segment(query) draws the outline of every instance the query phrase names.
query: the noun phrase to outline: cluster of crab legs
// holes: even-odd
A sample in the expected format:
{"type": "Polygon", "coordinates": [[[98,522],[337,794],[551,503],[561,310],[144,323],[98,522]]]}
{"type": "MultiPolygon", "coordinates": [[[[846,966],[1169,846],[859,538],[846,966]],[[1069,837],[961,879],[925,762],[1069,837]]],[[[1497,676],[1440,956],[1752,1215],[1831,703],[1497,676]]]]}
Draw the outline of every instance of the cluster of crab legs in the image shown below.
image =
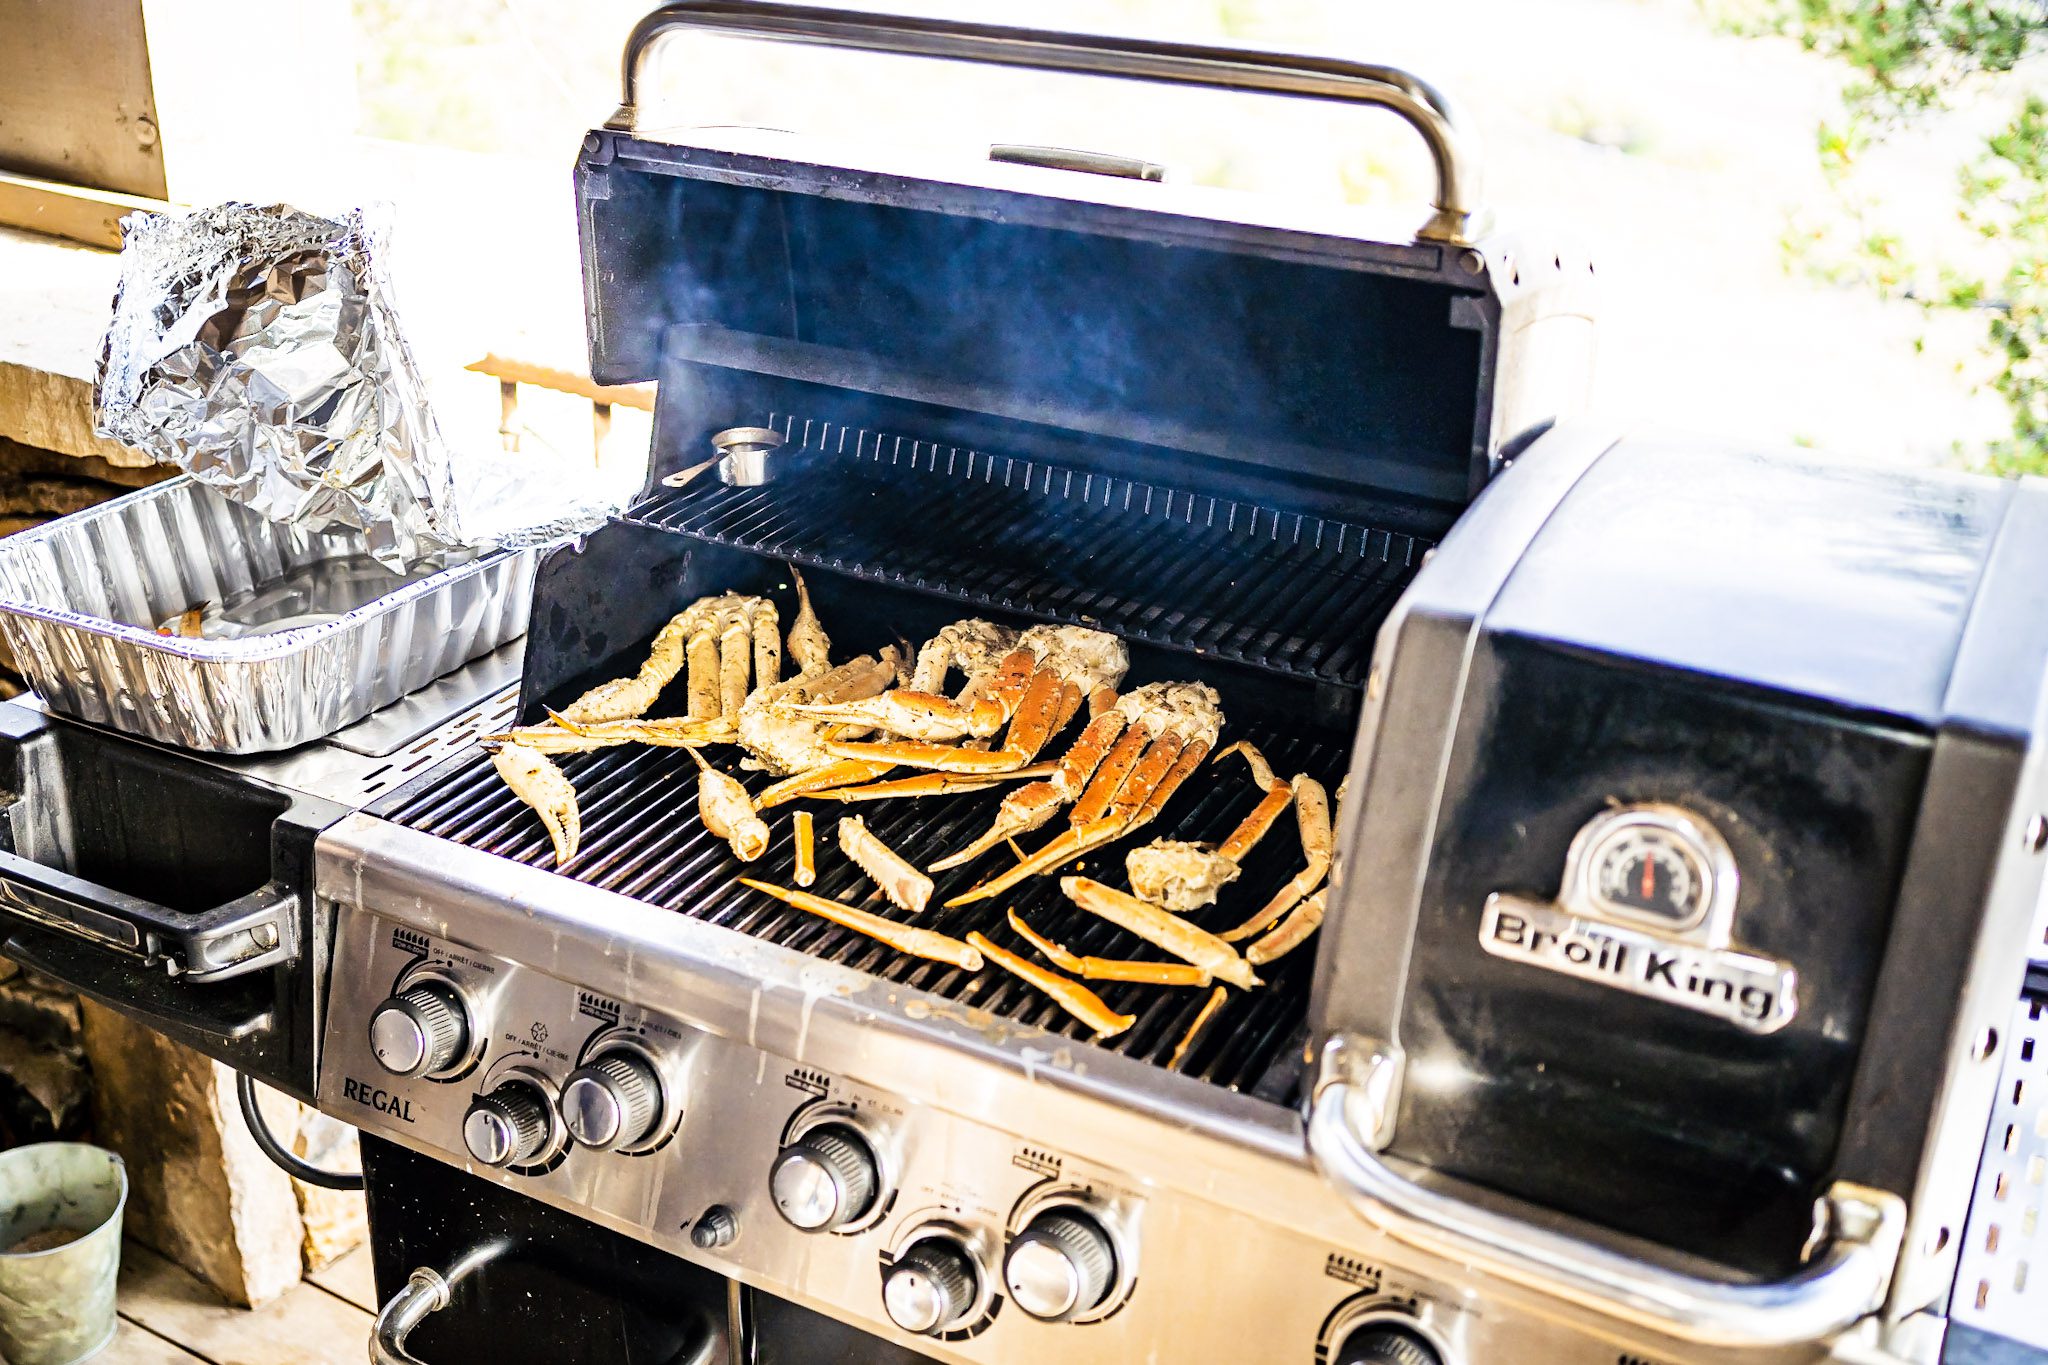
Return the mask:
{"type": "MultiPolygon", "coordinates": [[[[574,787],[552,757],[630,743],[690,749],[698,770],[698,818],[744,862],[755,861],[771,843],[763,813],[798,798],[851,803],[940,796],[1019,783],[1003,797],[989,829],[921,871],[890,848],[855,815],[839,822],[840,849],[896,907],[926,913],[935,882],[927,875],[963,866],[1005,845],[1017,861],[943,904],[958,908],[1057,870],[1150,824],[1187,779],[1210,759],[1224,722],[1214,689],[1197,682],[1153,682],[1119,694],[1130,657],[1117,636],[1078,626],[1032,626],[1022,632],[974,618],[942,628],[912,656],[906,645],[831,665],[829,641],[793,569],[800,608],[786,636],[795,675],[782,677],[783,639],[776,604],[765,596],[706,596],[672,617],[635,674],[592,688],[546,721],[488,737],[495,767],[510,789],[536,812],[552,841],[558,867],[575,857],[581,826],[574,787]],[[777,777],[756,796],[697,751],[708,745],[736,745],[742,767],[777,777]],[[681,717],[645,718],[677,676],[685,676],[687,710],[681,717]],[[1040,754],[1086,710],[1086,719],[1074,741],[1054,760],[1040,754]],[[1066,827],[1028,854],[1015,841],[1053,824],[1063,810],[1066,827]]],[[[1217,846],[1157,839],[1126,854],[1127,891],[1081,876],[1062,876],[1060,890],[1077,906],[1126,929],[1174,958],[1165,962],[1077,956],[1010,910],[1011,929],[1058,971],[1007,951],[971,932],[964,941],[801,890],[815,880],[812,820],[809,811],[796,812],[796,888],[741,877],[742,884],[915,955],[978,971],[990,960],[1049,995],[1102,1038],[1135,1021],[1102,1002],[1084,981],[1135,981],[1176,987],[1217,983],[1248,989],[1260,984],[1253,968],[1283,956],[1315,933],[1322,916],[1332,852],[1331,803],[1319,781],[1278,778],[1262,754],[1247,741],[1214,752],[1213,762],[1240,755],[1262,798],[1217,846]],[[1255,913],[1219,935],[1184,917],[1213,903],[1240,875],[1244,859],[1292,806],[1307,864],[1255,913]]],[[[1224,998],[1219,984],[1176,1050],[1174,1066],[1224,998]]]]}

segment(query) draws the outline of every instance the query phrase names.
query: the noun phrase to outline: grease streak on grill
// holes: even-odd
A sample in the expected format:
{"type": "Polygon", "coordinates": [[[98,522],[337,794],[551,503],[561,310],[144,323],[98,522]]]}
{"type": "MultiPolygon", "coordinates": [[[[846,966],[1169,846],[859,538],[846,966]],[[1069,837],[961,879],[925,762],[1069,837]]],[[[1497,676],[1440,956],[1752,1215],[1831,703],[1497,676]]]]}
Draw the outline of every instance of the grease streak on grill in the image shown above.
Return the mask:
{"type": "MultiPolygon", "coordinates": [[[[994,966],[975,973],[898,953],[877,942],[736,885],[741,873],[793,886],[794,843],[789,812],[807,803],[823,828],[855,808],[875,833],[921,868],[985,828],[1006,788],[956,797],[866,803],[851,809],[834,802],[797,803],[768,813],[774,840],[761,860],[743,865],[694,816],[695,769],[685,751],[622,747],[559,760],[582,798],[583,848],[565,874],[585,883],[745,933],[1085,1044],[1089,1031],[1040,994],[994,966]]],[[[830,852],[821,857],[813,892],[961,938],[977,928],[1011,950],[1036,957],[1008,928],[1004,912],[1013,906],[1038,929],[1084,956],[1156,958],[1157,950],[1066,901],[1053,878],[1033,879],[1006,897],[912,917],[890,906],[851,862],[830,852]]],[[[1182,1067],[1182,1073],[1250,1092],[1287,1057],[1302,1023],[1314,953],[1303,951],[1272,965],[1262,989],[1231,994],[1182,1067]]],[[[536,818],[510,794],[480,754],[423,786],[402,791],[377,812],[403,825],[535,866],[552,867],[550,846],[536,818]]],[[[1203,765],[1151,827],[1086,859],[1088,869],[1121,886],[1124,849],[1157,836],[1219,842],[1259,797],[1239,765],[1203,765]]],[[[1207,998],[1205,990],[1109,982],[1091,984],[1114,1010],[1137,1016],[1128,1032],[1096,1045],[1162,1065],[1207,998]]],[[[1189,916],[1206,929],[1226,928],[1299,866],[1301,855],[1290,824],[1263,842],[1221,904],[1189,916]]],[[[1282,772],[1308,771],[1329,784],[1341,777],[1342,748],[1234,726],[1224,738],[1250,737],[1282,772]]],[[[994,873],[1007,855],[998,849],[972,865],[939,875],[934,904],[994,873]]],[[[762,774],[740,774],[753,791],[768,784],[762,774]]],[[[1065,827],[1061,822],[1034,836],[1032,845],[1065,827]]],[[[713,750],[729,771],[731,750],[713,750]]]]}

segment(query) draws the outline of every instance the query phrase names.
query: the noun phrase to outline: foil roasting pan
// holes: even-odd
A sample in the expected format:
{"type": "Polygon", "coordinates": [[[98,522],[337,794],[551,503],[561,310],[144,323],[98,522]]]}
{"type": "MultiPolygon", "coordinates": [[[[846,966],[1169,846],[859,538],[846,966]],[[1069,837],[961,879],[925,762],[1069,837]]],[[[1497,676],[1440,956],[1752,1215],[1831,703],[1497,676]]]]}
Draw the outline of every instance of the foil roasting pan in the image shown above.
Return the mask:
{"type": "Polygon", "coordinates": [[[526,632],[538,547],[487,551],[437,569],[398,573],[379,564],[358,531],[315,532],[275,523],[185,476],[0,540],[0,634],[25,678],[52,711],[161,742],[216,753],[253,753],[294,747],[331,733],[526,632]]]}

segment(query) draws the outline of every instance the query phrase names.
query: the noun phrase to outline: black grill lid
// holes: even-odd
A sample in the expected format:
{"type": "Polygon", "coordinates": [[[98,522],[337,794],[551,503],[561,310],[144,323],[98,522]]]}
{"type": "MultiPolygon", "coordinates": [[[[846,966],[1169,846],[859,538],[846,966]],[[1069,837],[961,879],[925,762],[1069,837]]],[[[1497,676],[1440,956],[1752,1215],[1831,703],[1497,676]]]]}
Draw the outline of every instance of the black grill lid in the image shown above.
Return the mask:
{"type": "MultiPolygon", "coordinates": [[[[1293,483],[1441,508],[1445,525],[1491,473],[1502,442],[1577,405],[1587,353],[1586,266],[1499,240],[1472,247],[1374,230],[1365,214],[1032,166],[951,162],[935,166],[758,130],[717,129],[666,142],[605,129],[587,137],[576,175],[594,377],[607,384],[663,379],[654,479],[707,458],[710,433],[762,415],[733,411],[731,382],[696,383],[688,371],[736,372],[1016,426],[1100,450],[1122,445],[1278,476],[1293,483]],[[1542,338],[1545,364],[1526,361],[1542,338]]],[[[753,18],[813,12],[724,4],[753,18]]]]}

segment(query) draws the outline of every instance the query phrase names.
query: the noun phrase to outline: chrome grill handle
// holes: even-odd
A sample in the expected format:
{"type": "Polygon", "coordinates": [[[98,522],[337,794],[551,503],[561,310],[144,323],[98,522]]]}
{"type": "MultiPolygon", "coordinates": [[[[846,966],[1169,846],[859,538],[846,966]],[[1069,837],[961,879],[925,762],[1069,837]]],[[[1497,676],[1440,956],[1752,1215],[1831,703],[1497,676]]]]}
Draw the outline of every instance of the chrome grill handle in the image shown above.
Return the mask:
{"type": "Polygon", "coordinates": [[[430,1267],[414,1269],[405,1286],[384,1304],[375,1321],[370,1344],[369,1358],[373,1365],[423,1365],[406,1350],[406,1340],[410,1332],[429,1316],[447,1306],[450,1294],[446,1280],[430,1267]]]}
{"type": "Polygon", "coordinates": [[[1826,1243],[1806,1266],[1782,1281],[1730,1282],[1676,1271],[1478,1205],[1453,1193],[1447,1182],[1418,1183],[1382,1159],[1398,1095],[1402,1060],[1396,1049],[1348,1043],[1325,1053],[1324,1078],[1311,1107],[1306,1138],[1314,1164],[1368,1222],[1396,1240],[1498,1277],[1681,1340],[1724,1346],[1763,1348],[1822,1341],[1881,1308],[1899,1253],[1906,1209],[1897,1195],[1839,1181],[1822,1197],[1819,1226],[1826,1243]]]}
{"type": "Polygon", "coordinates": [[[1399,68],[1344,59],[829,9],[746,0],[673,0],[639,20],[624,49],[621,105],[604,126],[628,134],[637,130],[640,64],[645,53],[661,37],[681,29],[856,50],[1296,97],[1386,108],[1404,120],[1424,140],[1435,166],[1436,186],[1432,215],[1417,232],[1418,239],[1456,245],[1470,244],[1482,229],[1479,175],[1469,138],[1457,127],[1447,100],[1430,84],[1399,68]]]}

